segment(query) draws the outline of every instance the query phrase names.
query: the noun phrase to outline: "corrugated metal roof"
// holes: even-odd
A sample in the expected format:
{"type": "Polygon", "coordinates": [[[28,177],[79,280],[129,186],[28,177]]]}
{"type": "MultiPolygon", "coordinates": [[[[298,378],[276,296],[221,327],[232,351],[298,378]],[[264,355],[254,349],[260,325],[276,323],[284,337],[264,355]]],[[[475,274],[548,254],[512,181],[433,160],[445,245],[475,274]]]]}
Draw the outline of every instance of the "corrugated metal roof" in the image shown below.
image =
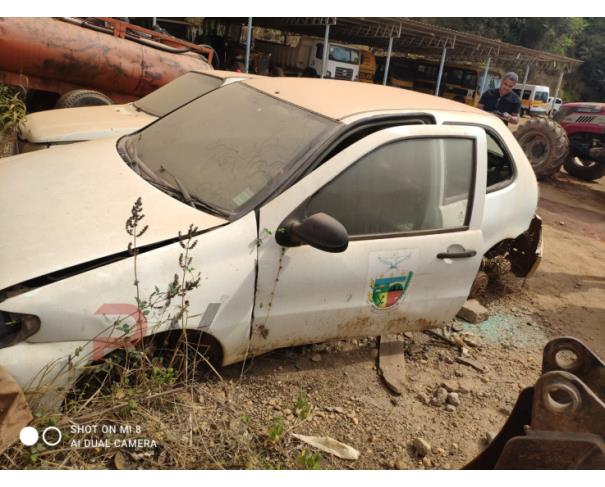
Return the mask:
{"type": "MultiPolygon", "coordinates": [[[[495,61],[517,61],[526,63],[539,64],[569,71],[583,61],[564,56],[519,46],[480,36],[428,24],[407,18],[381,17],[254,17],[253,26],[277,29],[298,34],[323,37],[326,24],[330,23],[330,40],[357,44],[386,49],[390,37],[394,37],[393,48],[394,53],[411,54],[420,55],[427,58],[438,59],[442,52],[443,47],[448,47],[447,57],[448,61],[460,61],[483,62],[489,56],[495,61]]],[[[247,24],[249,18],[219,18],[222,22],[247,24]]]]}

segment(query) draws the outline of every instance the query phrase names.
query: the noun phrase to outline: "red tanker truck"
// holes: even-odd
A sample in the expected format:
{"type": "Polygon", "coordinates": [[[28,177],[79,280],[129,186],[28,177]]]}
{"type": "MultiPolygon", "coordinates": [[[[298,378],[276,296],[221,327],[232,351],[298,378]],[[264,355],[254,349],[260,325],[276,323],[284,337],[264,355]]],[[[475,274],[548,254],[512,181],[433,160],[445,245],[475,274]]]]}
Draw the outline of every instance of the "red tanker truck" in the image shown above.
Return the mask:
{"type": "Polygon", "coordinates": [[[30,111],[56,107],[60,108],[129,102],[142,97],[188,71],[198,71],[211,70],[214,52],[211,47],[198,45],[161,33],[111,18],[12,18],[2,17],[0,21],[0,83],[24,87],[27,93],[27,104],[30,111]]]}

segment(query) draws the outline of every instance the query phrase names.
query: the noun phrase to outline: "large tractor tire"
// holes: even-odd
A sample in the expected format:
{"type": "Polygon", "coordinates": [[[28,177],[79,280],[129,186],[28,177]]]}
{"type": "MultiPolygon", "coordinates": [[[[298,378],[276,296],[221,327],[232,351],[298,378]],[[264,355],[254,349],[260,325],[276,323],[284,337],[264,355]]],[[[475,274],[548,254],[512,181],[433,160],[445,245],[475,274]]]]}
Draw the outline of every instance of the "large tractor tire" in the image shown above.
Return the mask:
{"type": "Polygon", "coordinates": [[[602,177],[605,176],[605,163],[600,163],[596,161],[585,159],[575,156],[570,156],[565,160],[564,165],[565,170],[571,175],[578,178],[589,181],[593,181],[602,177]]]}
{"type": "Polygon", "coordinates": [[[81,89],[78,89],[67,92],[60,97],[56,103],[55,108],[71,108],[89,106],[109,105],[113,104],[112,100],[105,95],[97,91],[81,89]]]}
{"type": "Polygon", "coordinates": [[[561,166],[569,154],[569,141],[565,130],[556,122],[547,118],[541,117],[533,117],[515,131],[514,135],[526,154],[538,179],[543,179],[551,176],[558,172],[561,166]]]}

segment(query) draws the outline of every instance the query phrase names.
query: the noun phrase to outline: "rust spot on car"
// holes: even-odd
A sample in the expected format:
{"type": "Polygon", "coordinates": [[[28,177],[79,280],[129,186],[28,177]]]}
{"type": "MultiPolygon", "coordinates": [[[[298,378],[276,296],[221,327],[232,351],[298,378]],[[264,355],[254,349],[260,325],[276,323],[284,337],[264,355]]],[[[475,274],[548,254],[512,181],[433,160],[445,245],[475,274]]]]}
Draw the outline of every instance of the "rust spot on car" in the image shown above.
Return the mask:
{"type": "Polygon", "coordinates": [[[359,317],[353,320],[348,321],[338,325],[337,332],[338,338],[347,336],[351,336],[356,334],[363,333],[363,330],[368,328],[370,318],[366,316],[367,317],[359,317]]]}
{"type": "Polygon", "coordinates": [[[265,325],[259,325],[256,329],[257,333],[264,339],[265,339],[268,337],[269,333],[269,331],[265,325]]]}

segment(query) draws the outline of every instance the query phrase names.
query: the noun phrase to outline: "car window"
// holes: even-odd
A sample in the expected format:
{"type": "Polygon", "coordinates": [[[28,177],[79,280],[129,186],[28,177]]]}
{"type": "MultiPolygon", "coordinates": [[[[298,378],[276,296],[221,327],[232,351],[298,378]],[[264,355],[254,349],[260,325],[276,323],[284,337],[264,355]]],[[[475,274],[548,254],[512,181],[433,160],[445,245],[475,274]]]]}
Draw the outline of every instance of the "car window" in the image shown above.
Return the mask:
{"type": "Polygon", "coordinates": [[[474,171],[474,143],[471,139],[457,138],[421,138],[397,141],[380,147],[362,158],[317,192],[307,203],[306,216],[321,212],[329,214],[344,225],[350,236],[357,236],[459,228],[466,225],[470,216],[468,211],[474,171]]]}
{"type": "Polygon", "coordinates": [[[548,98],[548,92],[546,92],[536,91],[534,99],[537,101],[539,101],[546,102],[548,98]]]}
{"type": "Polygon", "coordinates": [[[511,180],[513,176],[513,166],[511,158],[501,145],[499,141],[495,139],[493,135],[486,131],[487,149],[488,152],[487,157],[487,190],[494,189],[501,186],[501,183],[511,180]]]}
{"type": "Polygon", "coordinates": [[[190,195],[226,213],[235,213],[252,199],[271,188],[285,177],[292,166],[306,152],[317,146],[317,141],[340,124],[336,121],[305,110],[240,83],[232,83],[197,99],[160,119],[131,137],[137,138],[136,155],[154,172],[171,184],[180,181],[190,195]]]}
{"type": "Polygon", "coordinates": [[[158,89],[134,103],[136,107],[149,114],[160,117],[193,100],[221,86],[224,80],[201,73],[189,72],[158,89]]]}

